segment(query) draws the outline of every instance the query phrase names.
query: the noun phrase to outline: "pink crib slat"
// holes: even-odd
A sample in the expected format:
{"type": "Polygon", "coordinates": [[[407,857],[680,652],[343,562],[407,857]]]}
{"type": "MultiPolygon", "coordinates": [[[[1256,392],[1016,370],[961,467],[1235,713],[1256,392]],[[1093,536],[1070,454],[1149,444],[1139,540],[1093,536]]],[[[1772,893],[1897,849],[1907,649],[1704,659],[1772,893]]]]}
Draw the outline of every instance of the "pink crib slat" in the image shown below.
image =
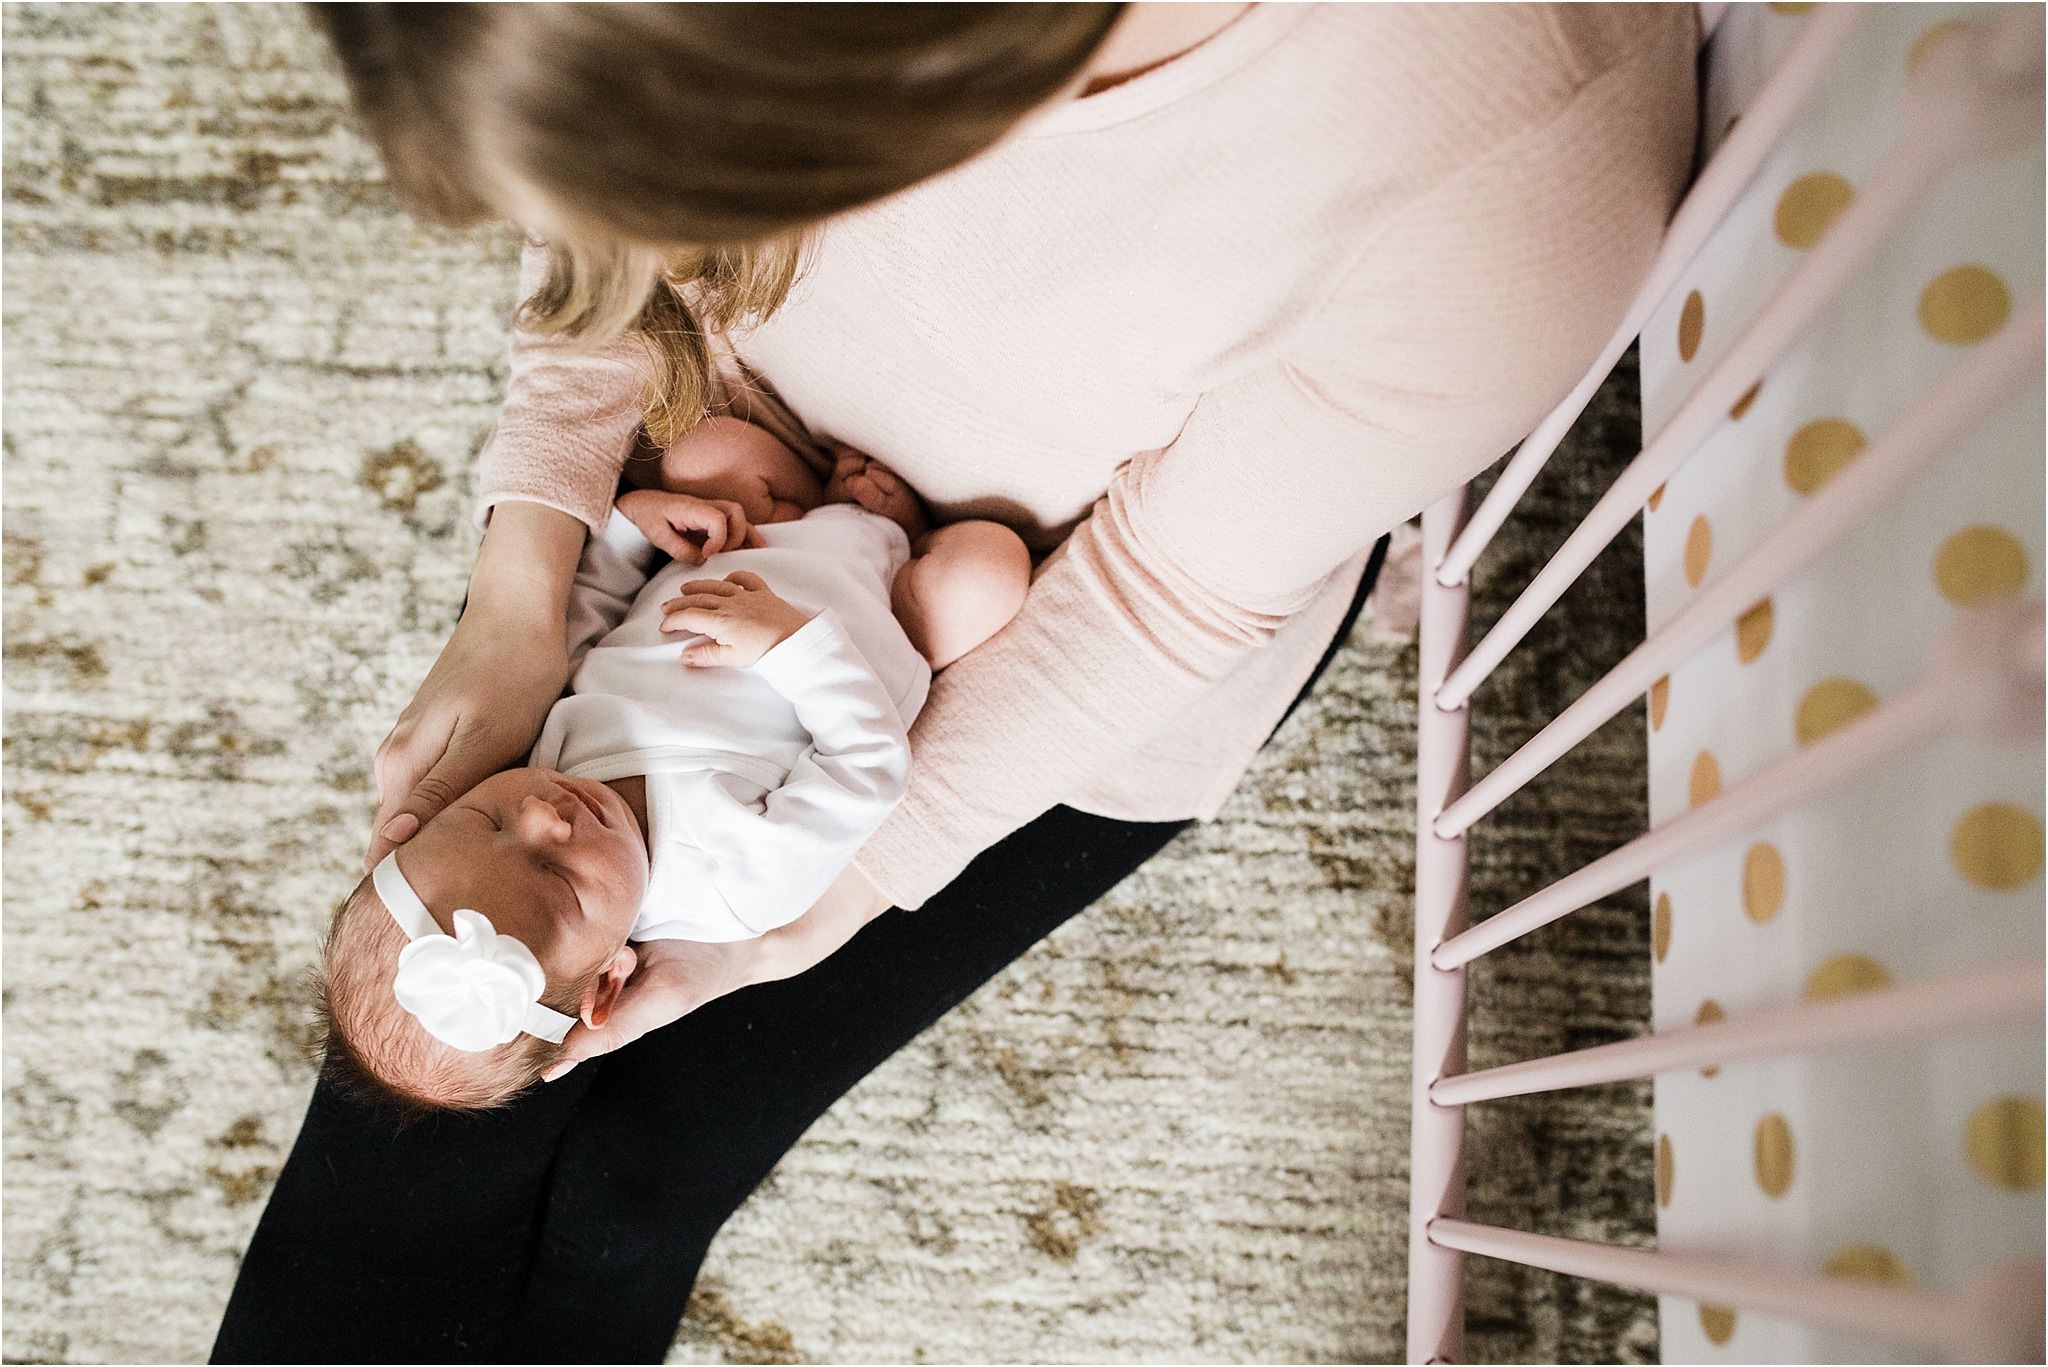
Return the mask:
{"type": "Polygon", "coordinates": [[[1817,247],[1794,269],[1770,304],[1755,317],[1537,575],[1451,674],[1436,695],[1440,706],[1461,706],[1647,500],[1717,426],[1741,393],[1765,374],[1877,252],[1949,166],[2012,150],[2012,126],[2038,130],[2042,94],[2038,9],[2032,19],[1975,26],[1983,31],[1942,46],[1910,78],[1902,135],[1867,188],[1863,188],[1817,247]]]}
{"type": "Polygon", "coordinates": [[[1636,1288],[1928,1347],[1972,1361],[2038,1361],[2040,1356],[2041,1264],[2004,1264],[1960,1294],[1885,1286],[1713,1258],[1641,1250],[1517,1231],[1452,1219],[1438,1219],[1429,1227],[1430,1240],[1447,1248],[1636,1288]]]}
{"type": "Polygon", "coordinates": [[[2033,308],[1960,364],[1879,435],[1854,464],[1797,507],[1740,560],[1704,587],[1687,605],[1534,736],[1445,810],[1434,829],[1441,836],[1460,835],[1706,644],[1731,627],[1743,612],[1793,579],[1915,477],[1952,452],[1967,435],[2041,375],[2044,357],[2044,312],[2038,299],[2033,308]]]}
{"type": "Polygon", "coordinates": [[[1439,1106],[1460,1106],[1499,1098],[1614,1082],[1668,1072],[1756,1059],[1805,1055],[1890,1042],[1987,1031],[2041,1022],[2044,1012],[2044,981],[2048,963],[2036,961],[1947,975],[1931,981],[1705,1025],[1695,1026],[1444,1079],[1430,1089],[1430,1097],[1439,1106]]]}
{"type": "Polygon", "coordinates": [[[1439,945],[1429,958],[1435,968],[1455,968],[1650,874],[1652,870],[1708,848],[1835,789],[1884,760],[1903,753],[1952,728],[1974,724],[2003,733],[2030,717],[2038,720],[2041,688],[2041,609],[2038,602],[1979,608],[1963,616],[1936,664],[1917,686],[1811,746],[1791,753],[1720,795],[1634,840],[1439,945]]]}
{"type": "MultiPolygon", "coordinates": [[[[1645,282],[1611,339],[1581,381],[1525,438],[1447,552],[1437,579],[1446,588],[1464,583],[1473,567],[1659,302],[1706,241],[1825,76],[1836,53],[1863,17],[1864,5],[1843,2],[1815,12],[1788,53],[1699,177],[1674,215],[1645,282]]],[[[1723,15],[1703,16],[1703,24],[1717,23],[1723,15]]]]}
{"type": "MultiPolygon", "coordinates": [[[[1460,1255],[1428,1241],[1426,1227],[1436,1216],[1464,1214],[1463,1112],[1433,1104],[1428,1091],[1438,1078],[1465,1070],[1465,975],[1462,968],[1438,969],[1428,961],[1431,949],[1465,928],[1467,856],[1463,837],[1435,837],[1430,829],[1439,812],[1464,788],[1467,772],[1468,712],[1439,709],[1424,702],[1418,720],[1418,753],[1416,889],[1407,1356],[1411,1362],[1456,1360],[1463,1351],[1460,1255]]],[[[1426,700],[1452,664],[1466,633],[1467,590],[1429,586],[1422,599],[1419,641],[1420,696],[1426,700]]],[[[1432,571],[1454,536],[1465,502],[1462,488],[1424,512],[1423,529],[1424,571],[1432,571]]]]}

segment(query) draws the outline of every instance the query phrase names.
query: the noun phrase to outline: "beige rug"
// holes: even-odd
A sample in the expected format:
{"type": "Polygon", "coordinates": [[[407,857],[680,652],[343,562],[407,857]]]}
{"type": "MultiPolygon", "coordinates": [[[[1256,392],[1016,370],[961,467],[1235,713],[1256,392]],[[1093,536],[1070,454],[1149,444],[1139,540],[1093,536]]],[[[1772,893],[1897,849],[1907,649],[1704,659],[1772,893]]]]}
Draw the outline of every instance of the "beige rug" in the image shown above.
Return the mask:
{"type": "MultiPolygon", "coordinates": [[[[468,471],[500,392],[515,243],[505,231],[458,238],[419,230],[398,213],[343,112],[339,83],[299,11],[272,7],[17,6],[5,9],[5,531],[6,535],[5,1356],[12,1361],[174,1361],[201,1358],[312,1081],[293,981],[359,855],[370,797],[368,757],[457,612],[470,553],[468,471]]],[[[1402,1351],[1413,651],[1360,637],[1213,825],[1197,830],[869,1080],[813,1130],[714,1247],[675,1360],[1381,1361],[1402,1351]]],[[[1481,1111],[1472,1144],[1476,1216],[1581,1237],[1645,1240],[1650,1227],[1647,1093],[1612,1089],[1481,1111]]],[[[1590,1043],[1637,1030],[1647,1008],[1646,920],[1639,888],[1501,955],[1478,975],[1472,1042],[1481,1063],[1590,1043]]],[[[1483,831],[1474,904],[1489,910],[1640,829],[1642,732],[1635,714],[1612,725],[1483,831]]],[[[1478,1263],[1468,1275],[1475,1359],[1647,1359],[1657,1348],[1652,1305],[1575,1282],[1478,1263]]],[[[1642,616],[1632,537],[1484,694],[1479,763],[1496,758],[1618,656],[1642,616]]],[[[1481,617],[1546,554],[1635,442],[1632,384],[1615,383],[1491,566],[1481,617]]]]}

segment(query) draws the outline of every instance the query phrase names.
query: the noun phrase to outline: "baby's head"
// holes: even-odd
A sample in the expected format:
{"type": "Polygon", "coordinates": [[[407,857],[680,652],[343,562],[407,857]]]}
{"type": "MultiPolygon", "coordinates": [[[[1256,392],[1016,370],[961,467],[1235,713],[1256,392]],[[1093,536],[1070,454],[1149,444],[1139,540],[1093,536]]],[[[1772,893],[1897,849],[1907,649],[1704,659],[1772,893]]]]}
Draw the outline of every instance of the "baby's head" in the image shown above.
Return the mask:
{"type": "Polygon", "coordinates": [[[606,785],[529,767],[497,774],[455,800],[399,850],[397,879],[384,875],[390,906],[373,878],[365,878],[336,912],[322,950],[317,993],[332,1078],[349,1091],[411,1117],[434,1110],[482,1111],[501,1105],[537,1080],[563,1054],[563,1045],[524,1031],[496,1044],[459,1048],[444,1036],[504,1035],[521,1016],[518,967],[529,953],[546,979],[538,1005],[600,1027],[636,966],[626,941],[647,889],[648,855],[639,820],[625,801],[606,785]],[[399,958],[413,938],[395,915],[415,914],[408,887],[434,925],[415,928],[436,938],[421,946],[456,966],[436,974],[408,962],[408,988],[437,986],[460,1018],[458,1029],[442,1021],[437,1034],[397,996],[399,958]],[[473,970],[476,954],[458,955],[449,936],[464,938],[457,911],[480,912],[499,942],[492,958],[516,967],[473,970]],[[476,990],[454,985],[466,973],[476,990]]]}

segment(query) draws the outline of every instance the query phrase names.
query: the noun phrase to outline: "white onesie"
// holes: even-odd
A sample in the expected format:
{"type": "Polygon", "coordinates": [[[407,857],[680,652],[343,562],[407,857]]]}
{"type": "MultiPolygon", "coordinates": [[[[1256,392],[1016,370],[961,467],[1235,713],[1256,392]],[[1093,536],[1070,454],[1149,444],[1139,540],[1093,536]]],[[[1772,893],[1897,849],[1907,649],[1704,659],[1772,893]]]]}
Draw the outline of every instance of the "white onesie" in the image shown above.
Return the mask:
{"type": "Polygon", "coordinates": [[[895,522],[849,504],[829,504],[795,521],[758,527],[765,548],[720,553],[699,567],[669,561],[618,511],[586,547],[569,603],[570,692],[552,708],[529,761],[572,777],[605,780],[645,775],[651,864],[650,888],[628,939],[738,940],[755,937],[804,915],[901,798],[909,771],[908,727],[925,702],[932,673],[890,611],[890,585],[910,554],[906,535],[895,522]],[[777,595],[815,617],[748,669],[683,666],[680,653],[701,635],[661,633],[662,607],[690,579],[720,578],[739,569],[757,573],[777,595]]]}

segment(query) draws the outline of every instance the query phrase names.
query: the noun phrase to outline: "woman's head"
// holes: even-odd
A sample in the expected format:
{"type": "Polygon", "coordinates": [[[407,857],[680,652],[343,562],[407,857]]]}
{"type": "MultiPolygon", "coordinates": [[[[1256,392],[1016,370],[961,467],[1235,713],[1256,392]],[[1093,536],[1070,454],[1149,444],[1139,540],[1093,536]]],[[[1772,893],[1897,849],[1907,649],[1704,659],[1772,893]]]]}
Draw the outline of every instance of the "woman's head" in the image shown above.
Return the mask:
{"type": "MultiPolygon", "coordinates": [[[[519,769],[497,774],[463,795],[426,825],[401,851],[401,878],[446,935],[459,907],[481,910],[497,934],[515,939],[538,960],[547,981],[539,1001],[557,1011],[601,1024],[634,968],[635,957],[624,944],[644,897],[648,870],[646,848],[635,813],[606,785],[569,780],[545,770],[519,769]]],[[[563,1046],[525,1033],[492,1048],[469,1052],[438,1040],[398,1002],[394,987],[398,962],[408,936],[366,878],[336,913],[322,950],[315,990],[329,1064],[338,1082],[405,1115],[440,1109],[488,1109],[519,1093],[561,1056],[563,1046]]]]}
{"type": "Polygon", "coordinates": [[[475,4],[315,6],[341,59],[359,110],[400,194],[427,216],[456,225],[503,217],[548,241],[553,277],[522,314],[525,326],[604,340],[630,328],[650,338],[656,366],[694,367],[697,375],[661,375],[678,411],[669,430],[649,433],[666,445],[702,412],[703,331],[772,311],[793,281],[802,231],[837,213],[880,199],[971,158],[1073,81],[1123,9],[1120,4],[475,4]],[[693,313],[660,284],[692,285],[693,313]]]}

